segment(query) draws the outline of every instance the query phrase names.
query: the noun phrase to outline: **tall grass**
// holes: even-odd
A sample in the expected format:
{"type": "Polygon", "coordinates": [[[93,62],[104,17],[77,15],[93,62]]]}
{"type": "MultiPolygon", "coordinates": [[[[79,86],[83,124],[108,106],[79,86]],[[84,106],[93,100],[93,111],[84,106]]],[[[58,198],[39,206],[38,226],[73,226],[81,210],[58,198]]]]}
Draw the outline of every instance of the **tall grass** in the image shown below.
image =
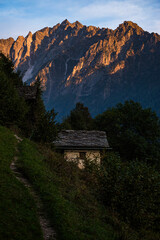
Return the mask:
{"type": "Polygon", "coordinates": [[[10,169],[10,165],[16,153],[15,150],[16,144],[16,140],[12,133],[7,129],[0,126],[0,239],[7,240],[41,240],[43,239],[39,223],[37,216],[35,203],[27,189],[23,185],[22,183],[17,180],[13,174],[10,169]]]}

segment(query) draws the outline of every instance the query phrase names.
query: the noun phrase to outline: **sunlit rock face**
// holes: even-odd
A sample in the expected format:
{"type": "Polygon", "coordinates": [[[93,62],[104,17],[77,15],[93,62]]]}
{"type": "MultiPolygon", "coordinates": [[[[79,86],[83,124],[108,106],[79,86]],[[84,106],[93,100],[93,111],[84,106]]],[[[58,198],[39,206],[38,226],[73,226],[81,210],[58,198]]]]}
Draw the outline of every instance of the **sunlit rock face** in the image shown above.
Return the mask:
{"type": "Polygon", "coordinates": [[[67,19],[60,24],[58,24],[52,28],[45,28],[33,34],[31,32],[25,37],[19,36],[15,42],[12,38],[0,40],[0,50],[6,55],[10,56],[14,63],[16,70],[20,71],[24,81],[31,85],[39,75],[44,93],[44,101],[47,109],[55,108],[58,113],[59,119],[67,115],[78,101],[83,102],[89,109],[93,116],[118,103],[130,99],[140,102],[145,107],[151,107],[159,113],[160,93],[160,36],[154,33],[150,34],[142,29],[136,24],[132,22],[125,22],[114,30],[103,28],[102,29],[92,26],[87,27],[78,22],[70,23],[67,19]]]}

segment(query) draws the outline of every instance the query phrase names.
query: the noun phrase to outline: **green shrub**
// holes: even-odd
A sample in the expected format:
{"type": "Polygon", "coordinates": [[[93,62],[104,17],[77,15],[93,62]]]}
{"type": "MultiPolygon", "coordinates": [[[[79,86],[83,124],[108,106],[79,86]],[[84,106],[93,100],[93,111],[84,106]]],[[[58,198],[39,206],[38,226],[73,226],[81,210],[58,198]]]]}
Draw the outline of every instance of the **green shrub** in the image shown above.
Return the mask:
{"type": "Polygon", "coordinates": [[[159,163],[160,155],[160,122],[155,112],[150,109],[143,109],[139,103],[132,101],[127,101],[123,104],[117,104],[115,107],[107,109],[106,111],[99,115],[94,119],[95,129],[100,130],[106,131],[107,136],[110,146],[115,150],[113,151],[118,151],[122,159],[126,161],[132,161],[136,159],[140,161],[146,162],[153,166],[154,165],[160,168],[160,161],[159,163]]]}
{"type": "Polygon", "coordinates": [[[119,157],[112,153],[106,156],[103,161],[104,161],[103,168],[101,172],[100,180],[101,184],[101,192],[103,201],[107,207],[111,207],[112,211],[117,212],[119,216],[119,218],[128,223],[135,229],[144,230],[149,230],[155,232],[155,233],[160,231],[160,211],[159,207],[160,201],[160,174],[153,168],[144,163],[136,161],[129,162],[125,163],[122,162],[119,157]]]}

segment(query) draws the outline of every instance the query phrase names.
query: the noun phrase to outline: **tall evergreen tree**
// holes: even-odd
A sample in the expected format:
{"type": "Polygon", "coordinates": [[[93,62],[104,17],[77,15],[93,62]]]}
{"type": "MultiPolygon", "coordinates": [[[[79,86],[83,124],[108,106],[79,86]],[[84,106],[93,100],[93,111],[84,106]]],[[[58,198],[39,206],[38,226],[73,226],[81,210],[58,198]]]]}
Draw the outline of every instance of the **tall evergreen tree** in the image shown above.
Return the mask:
{"type": "Polygon", "coordinates": [[[37,141],[42,142],[51,142],[55,139],[57,134],[57,130],[55,118],[57,114],[55,112],[53,108],[51,111],[46,111],[42,98],[42,92],[41,87],[40,78],[38,77],[35,83],[35,85],[37,88],[36,100],[35,100],[34,104],[32,104],[31,108],[30,115],[32,118],[32,130],[30,134],[30,138],[37,141]]]}
{"type": "Polygon", "coordinates": [[[71,111],[69,116],[64,120],[62,124],[62,128],[66,129],[83,130],[90,130],[92,129],[92,125],[93,121],[91,116],[87,107],[85,107],[82,103],[78,102],[76,105],[76,107],[71,111]]]}
{"type": "Polygon", "coordinates": [[[23,98],[19,96],[17,89],[18,86],[22,86],[23,84],[21,79],[18,74],[14,73],[14,70],[12,62],[2,54],[0,54],[0,107],[0,124],[8,126],[13,125],[21,126],[24,120],[26,112],[27,112],[27,106],[23,98]]]}

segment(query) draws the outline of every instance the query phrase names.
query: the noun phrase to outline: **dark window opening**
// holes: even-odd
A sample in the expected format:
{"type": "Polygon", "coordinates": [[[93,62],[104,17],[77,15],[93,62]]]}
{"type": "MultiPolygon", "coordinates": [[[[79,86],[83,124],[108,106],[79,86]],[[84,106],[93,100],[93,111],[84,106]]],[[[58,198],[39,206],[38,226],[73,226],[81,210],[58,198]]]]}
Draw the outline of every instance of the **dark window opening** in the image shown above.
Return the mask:
{"type": "Polygon", "coordinates": [[[80,152],[80,159],[85,159],[86,157],[86,152],[80,152]]]}

